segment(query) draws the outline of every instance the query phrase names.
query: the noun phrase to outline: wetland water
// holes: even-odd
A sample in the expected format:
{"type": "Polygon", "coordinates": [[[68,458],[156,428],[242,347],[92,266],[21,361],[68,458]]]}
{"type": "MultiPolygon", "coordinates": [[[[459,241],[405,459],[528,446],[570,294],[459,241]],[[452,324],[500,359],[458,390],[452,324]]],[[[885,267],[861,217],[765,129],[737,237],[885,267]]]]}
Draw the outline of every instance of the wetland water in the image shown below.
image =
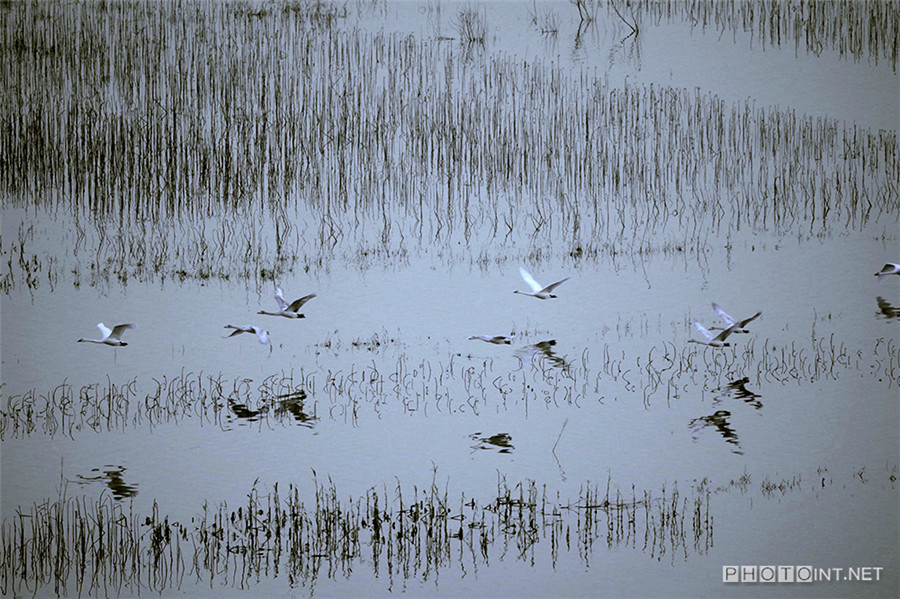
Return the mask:
{"type": "Polygon", "coordinates": [[[872,276],[887,262],[898,262],[898,10],[895,3],[493,3],[164,3],[74,4],[29,2],[4,5],[0,281],[2,305],[0,591],[6,596],[462,596],[896,596],[900,588],[899,490],[900,276],[872,276]],[[723,584],[723,566],[813,566],[815,582],[723,584]],[[693,322],[721,328],[712,301],[740,319],[763,312],[723,347],[704,346],[693,322]],[[98,337],[97,324],[135,323],[118,348],[76,341],[98,337]],[[275,286],[290,300],[314,293],[297,320],[257,313],[276,310],[275,286]],[[568,278],[547,301],[527,296],[521,265],[544,284],[568,278]],[[269,345],[248,333],[226,338],[228,324],[268,329],[269,345]],[[487,344],[475,335],[508,335],[510,344],[487,344]]]}

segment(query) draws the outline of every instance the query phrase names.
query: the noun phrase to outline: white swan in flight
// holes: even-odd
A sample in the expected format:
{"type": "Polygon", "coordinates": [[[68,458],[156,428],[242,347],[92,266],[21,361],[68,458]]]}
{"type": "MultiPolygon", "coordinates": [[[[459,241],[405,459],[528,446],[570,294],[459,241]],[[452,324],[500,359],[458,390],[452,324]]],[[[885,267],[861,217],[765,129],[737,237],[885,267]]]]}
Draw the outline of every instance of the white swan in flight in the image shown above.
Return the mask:
{"type": "Polygon", "coordinates": [[[713,302],[712,305],[713,310],[720,316],[727,326],[726,328],[733,327],[732,333],[749,333],[749,330],[745,328],[750,322],[761,316],[762,312],[760,311],[750,317],[740,321],[736,320],[724,311],[717,303],[713,302]]]}
{"type": "Polygon", "coordinates": [[[538,283],[524,267],[520,267],[519,271],[522,278],[531,288],[532,292],[528,292],[517,290],[513,292],[534,297],[543,300],[550,298],[558,297],[551,292],[557,287],[569,279],[569,276],[563,279],[547,286],[543,287],[538,283]]]}
{"type": "Polygon", "coordinates": [[[316,297],[316,294],[310,294],[295,300],[292,303],[288,304],[284,297],[281,287],[276,287],[274,296],[279,308],[279,312],[269,312],[261,309],[257,314],[276,316],[280,316],[293,319],[305,318],[304,314],[297,312],[301,307],[312,298],[316,297]]]}
{"type": "Polygon", "coordinates": [[[128,344],[120,339],[125,330],[136,328],[134,324],[129,323],[116,325],[113,329],[110,329],[101,322],[96,325],[102,334],[102,338],[96,339],[79,338],[76,342],[85,342],[109,345],[114,347],[127,346],[128,344]]]}
{"type": "Polygon", "coordinates": [[[225,329],[235,329],[231,334],[224,337],[227,338],[243,333],[252,333],[256,335],[258,340],[261,344],[268,344],[270,340],[268,331],[256,326],[250,325],[246,325],[241,327],[232,325],[225,325],[225,329]]]}
{"type": "Polygon", "coordinates": [[[508,345],[512,343],[512,338],[507,336],[501,335],[494,336],[484,335],[473,335],[468,337],[468,340],[480,340],[484,341],[488,343],[497,344],[506,344],[508,345]]]}
{"type": "Polygon", "coordinates": [[[892,275],[900,275],[900,264],[894,263],[886,263],[883,267],[881,271],[874,275],[879,277],[881,276],[892,275]]]}
{"type": "Polygon", "coordinates": [[[705,328],[703,325],[696,321],[694,321],[693,326],[705,337],[705,341],[699,341],[694,339],[690,339],[689,342],[704,344],[714,347],[730,347],[729,343],[725,342],[725,339],[734,332],[736,324],[734,324],[720,332],[718,335],[715,335],[705,328]]]}

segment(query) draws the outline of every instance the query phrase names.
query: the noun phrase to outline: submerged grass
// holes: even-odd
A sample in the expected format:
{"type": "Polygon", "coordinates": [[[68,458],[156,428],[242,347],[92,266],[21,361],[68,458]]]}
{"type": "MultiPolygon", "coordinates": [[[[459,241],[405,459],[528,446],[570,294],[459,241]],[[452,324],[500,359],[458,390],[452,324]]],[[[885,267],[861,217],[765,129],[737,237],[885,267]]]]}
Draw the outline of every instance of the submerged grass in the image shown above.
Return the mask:
{"type": "MultiPolygon", "coordinates": [[[[370,251],[395,259],[424,248],[478,247],[513,242],[540,249],[550,239],[566,239],[567,252],[582,247],[605,253],[661,251],[667,244],[701,252],[710,237],[747,229],[776,235],[862,228],[872,222],[897,223],[900,174],[895,131],[874,131],[837,120],[743,102],[728,105],[712,93],[655,85],[609,85],[600,69],[566,67],[549,58],[525,62],[503,54],[486,54],[474,61],[466,48],[427,39],[338,27],[341,19],[315,3],[275,6],[198,1],[191,3],[66,4],[27,2],[7,7],[0,72],[9,85],[0,90],[0,139],[6,166],[0,178],[0,199],[4,208],[26,207],[67,222],[68,258],[50,265],[39,250],[48,239],[3,235],[0,280],[5,289],[71,276],[75,283],[117,278],[253,278],[287,269],[316,268],[336,257],[364,263],[370,251]]],[[[898,17],[881,2],[844,9],[882,24],[898,17]]],[[[484,20],[476,9],[462,10],[458,25],[476,38],[484,20]]]]}

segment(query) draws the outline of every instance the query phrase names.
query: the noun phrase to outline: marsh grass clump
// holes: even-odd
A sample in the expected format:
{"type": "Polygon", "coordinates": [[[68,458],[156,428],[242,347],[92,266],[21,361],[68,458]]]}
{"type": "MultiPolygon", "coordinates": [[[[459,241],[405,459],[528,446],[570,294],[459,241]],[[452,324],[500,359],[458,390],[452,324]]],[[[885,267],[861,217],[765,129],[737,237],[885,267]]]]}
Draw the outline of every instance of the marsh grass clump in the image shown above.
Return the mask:
{"type": "Polygon", "coordinates": [[[558,13],[552,9],[538,8],[537,2],[533,2],[528,14],[534,27],[543,35],[555,36],[559,33],[560,18],[558,13]]]}
{"type": "Polygon", "coordinates": [[[479,9],[476,5],[472,4],[459,10],[454,20],[453,25],[459,35],[461,40],[464,45],[470,45],[477,44],[483,46],[485,42],[487,31],[486,17],[483,10],[479,9]]]}
{"type": "Polygon", "coordinates": [[[335,26],[339,20],[346,19],[348,15],[347,1],[343,2],[319,0],[291,0],[280,5],[283,10],[312,26],[327,28],[335,26]]]}

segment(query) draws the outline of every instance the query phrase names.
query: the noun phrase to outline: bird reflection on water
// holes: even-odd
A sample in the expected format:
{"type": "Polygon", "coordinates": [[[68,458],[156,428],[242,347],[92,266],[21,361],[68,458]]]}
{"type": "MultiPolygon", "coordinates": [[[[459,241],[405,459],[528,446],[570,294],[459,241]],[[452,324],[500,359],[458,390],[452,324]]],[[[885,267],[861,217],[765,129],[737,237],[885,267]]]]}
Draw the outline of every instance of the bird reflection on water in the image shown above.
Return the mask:
{"type": "Polygon", "coordinates": [[[507,433],[499,433],[488,436],[485,436],[480,433],[474,433],[468,436],[477,443],[472,446],[473,450],[480,450],[497,449],[499,453],[511,453],[514,448],[511,442],[512,436],[507,433]]]}
{"type": "Polygon", "coordinates": [[[314,415],[309,414],[304,411],[304,401],[307,397],[306,391],[301,389],[297,392],[278,396],[274,411],[276,418],[280,418],[289,414],[300,426],[312,427],[314,423],[318,418],[314,415]]]}
{"type": "Polygon", "coordinates": [[[720,433],[727,443],[733,445],[732,452],[736,454],[743,455],[743,451],[738,440],[738,436],[730,422],[731,412],[724,410],[718,410],[712,414],[692,419],[689,424],[694,441],[698,440],[702,431],[706,428],[711,427],[720,433]]]}
{"type": "Polygon", "coordinates": [[[81,484],[88,484],[94,482],[104,482],[106,486],[112,493],[114,499],[119,500],[136,496],[138,493],[137,484],[129,484],[124,481],[123,475],[126,469],[125,467],[118,465],[107,465],[100,468],[94,468],[90,471],[97,474],[90,475],[78,475],[78,480],[72,481],[81,484]]]}
{"type": "Polygon", "coordinates": [[[246,404],[237,402],[231,398],[228,398],[228,407],[237,419],[252,422],[257,421],[260,414],[265,412],[268,408],[264,407],[259,410],[255,410],[248,407],[246,404]]]}
{"type": "Polygon", "coordinates": [[[310,414],[305,411],[304,402],[307,398],[306,390],[300,389],[299,391],[275,396],[273,401],[269,403],[264,403],[256,410],[244,403],[240,403],[232,398],[227,398],[228,406],[235,419],[246,422],[256,422],[270,413],[279,421],[289,416],[299,425],[311,428],[318,419],[314,414],[310,414]]]}
{"type": "MultiPolygon", "coordinates": [[[[702,430],[710,427],[718,431],[725,441],[733,446],[732,451],[736,454],[743,455],[744,451],[741,447],[736,430],[732,422],[732,413],[728,410],[720,409],[711,414],[692,419],[689,423],[693,439],[697,441],[702,430]]],[[[752,391],[745,386],[750,383],[749,377],[743,377],[730,382],[725,386],[717,390],[713,405],[717,407],[726,402],[731,398],[738,399],[758,410],[762,409],[763,405],[760,399],[761,395],[752,391]]]]}
{"type": "Polygon", "coordinates": [[[897,319],[900,315],[900,308],[894,307],[890,302],[879,296],[875,299],[879,309],[878,316],[888,319],[897,319]]]}
{"type": "Polygon", "coordinates": [[[723,394],[717,397],[716,403],[732,394],[736,398],[740,399],[757,409],[761,409],[763,405],[759,399],[762,396],[746,388],[746,386],[750,381],[749,377],[744,377],[728,383],[723,394]]]}
{"type": "Polygon", "coordinates": [[[569,370],[571,364],[555,353],[554,348],[557,344],[556,340],[552,339],[551,340],[541,341],[535,344],[516,350],[515,355],[519,360],[519,368],[524,367],[526,361],[539,364],[543,367],[543,363],[548,363],[553,367],[559,368],[565,372],[569,370]]]}

